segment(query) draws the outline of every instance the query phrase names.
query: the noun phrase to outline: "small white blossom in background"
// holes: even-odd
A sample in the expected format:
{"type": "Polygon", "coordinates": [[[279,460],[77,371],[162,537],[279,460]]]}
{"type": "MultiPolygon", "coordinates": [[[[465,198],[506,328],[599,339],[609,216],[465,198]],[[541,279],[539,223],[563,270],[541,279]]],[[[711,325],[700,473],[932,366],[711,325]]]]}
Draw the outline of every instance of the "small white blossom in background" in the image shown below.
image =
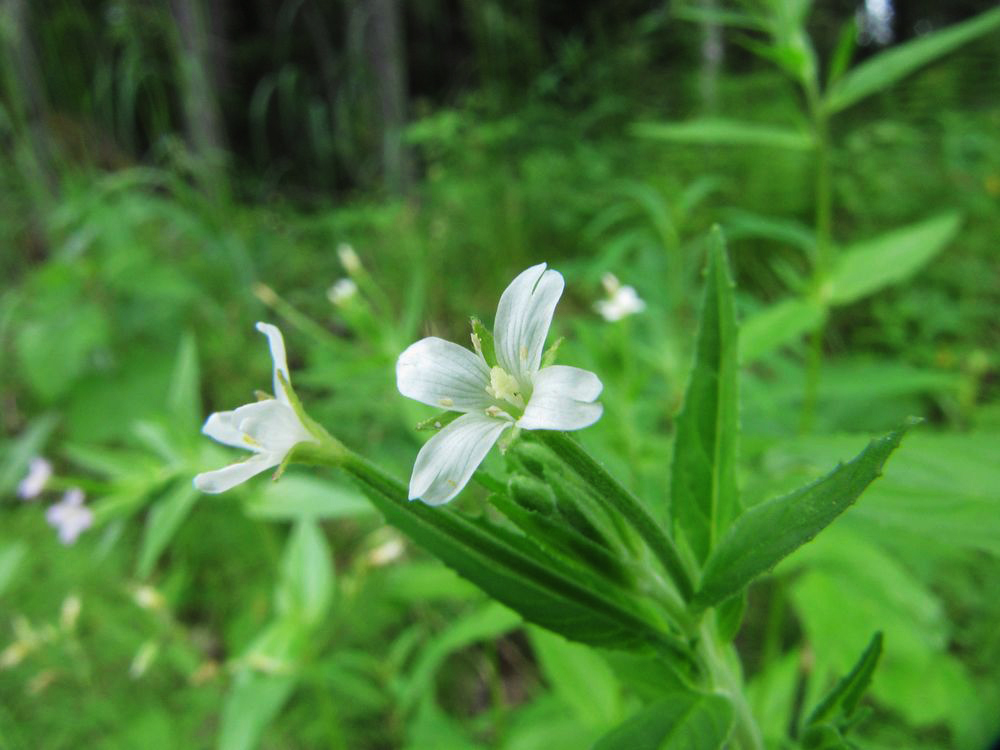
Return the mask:
{"type": "Polygon", "coordinates": [[[396,367],[397,387],[404,396],[432,406],[464,413],[433,436],[418,453],[409,484],[409,497],[435,506],[447,502],[459,493],[504,431],[521,429],[578,430],[595,423],[602,414],[602,405],[595,402],[604,387],[595,373],[569,366],[541,366],[544,345],[556,306],[564,288],[563,276],[542,263],[525,270],[513,280],[501,296],[496,316],[494,336],[496,365],[491,368],[484,356],[479,336],[473,334],[474,351],[439,338],[429,337],[412,344],[399,356],[396,367]]]}
{"type": "Polygon", "coordinates": [[[347,273],[353,275],[362,269],[362,264],[360,259],[353,247],[348,243],[340,243],[337,248],[337,255],[342,265],[347,273]]]}
{"type": "Polygon", "coordinates": [[[400,558],[405,553],[405,545],[402,539],[395,537],[381,544],[377,547],[371,550],[368,555],[368,563],[374,567],[381,567],[387,565],[400,558]]]}
{"type": "Polygon", "coordinates": [[[138,585],[132,591],[132,598],[136,605],[143,609],[151,611],[158,611],[163,609],[166,603],[162,594],[150,585],[138,585]]]}
{"type": "Polygon", "coordinates": [[[46,520],[57,530],[60,541],[65,545],[72,545],[82,532],[89,528],[93,523],[93,512],[84,505],[86,495],[80,488],[71,488],[64,495],[60,502],[49,507],[46,512],[46,520]]]}
{"type": "Polygon", "coordinates": [[[283,336],[276,326],[258,322],[256,328],[268,338],[273,364],[273,385],[275,397],[242,406],[233,411],[217,412],[209,416],[202,429],[205,435],[226,445],[252,451],[253,455],[246,460],[217,470],[198,474],[194,479],[194,486],[202,492],[221,493],[268,469],[279,466],[294,447],[302,442],[318,442],[293,409],[287,388],[291,388],[283,336]]]}
{"type": "Polygon", "coordinates": [[[357,285],[351,278],[341,278],[330,287],[327,293],[328,298],[332,304],[339,307],[344,305],[357,295],[358,291],[357,285]]]}
{"type": "Polygon", "coordinates": [[[594,306],[597,312],[608,322],[615,322],[642,311],[646,308],[646,304],[638,295],[636,291],[632,286],[622,285],[612,273],[605,273],[602,278],[602,283],[608,295],[608,299],[597,301],[594,306]]]}
{"type": "Polygon", "coordinates": [[[36,499],[41,493],[52,476],[53,470],[51,463],[41,456],[37,456],[30,459],[27,475],[18,483],[17,494],[23,500],[28,501],[36,499]]]}

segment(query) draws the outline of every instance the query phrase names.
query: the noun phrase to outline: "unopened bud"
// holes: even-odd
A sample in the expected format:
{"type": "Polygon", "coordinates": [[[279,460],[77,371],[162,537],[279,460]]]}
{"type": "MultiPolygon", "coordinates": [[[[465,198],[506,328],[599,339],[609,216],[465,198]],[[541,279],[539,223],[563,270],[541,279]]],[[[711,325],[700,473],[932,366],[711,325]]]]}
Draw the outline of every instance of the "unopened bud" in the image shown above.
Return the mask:
{"type": "Polygon", "coordinates": [[[341,243],[337,249],[338,258],[347,273],[352,275],[362,270],[362,262],[352,246],[348,243],[341,243]]]}
{"type": "Polygon", "coordinates": [[[511,498],[525,509],[547,515],[553,514],[556,509],[556,501],[553,492],[546,484],[532,477],[516,475],[508,481],[508,490],[511,498]]]}
{"type": "Polygon", "coordinates": [[[159,652],[159,644],[154,641],[148,641],[140,647],[132,661],[129,668],[129,674],[132,679],[139,679],[146,673],[156,658],[159,652]]]}

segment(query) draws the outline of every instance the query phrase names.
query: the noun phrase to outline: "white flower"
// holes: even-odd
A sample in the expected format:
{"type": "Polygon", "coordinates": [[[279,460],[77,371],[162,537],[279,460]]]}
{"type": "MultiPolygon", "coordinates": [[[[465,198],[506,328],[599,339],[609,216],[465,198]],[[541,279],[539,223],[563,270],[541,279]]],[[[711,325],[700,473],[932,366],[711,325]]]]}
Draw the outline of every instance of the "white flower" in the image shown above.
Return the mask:
{"type": "Polygon", "coordinates": [[[198,474],[194,479],[194,486],[205,493],[221,493],[266,470],[280,465],[295,445],[304,442],[318,442],[293,409],[286,387],[291,387],[283,338],[278,328],[269,324],[257,323],[256,328],[268,338],[273,364],[273,385],[275,397],[242,406],[233,411],[217,412],[209,416],[202,429],[204,434],[224,444],[252,451],[254,455],[245,460],[215,471],[198,474]]]}
{"type": "Polygon", "coordinates": [[[646,305],[632,286],[623,286],[613,274],[607,272],[602,278],[602,283],[608,295],[608,299],[598,301],[594,306],[598,313],[609,322],[614,322],[626,317],[644,310],[646,305]]]}
{"type": "Polygon", "coordinates": [[[473,333],[475,352],[437,337],[424,338],[407,348],[396,361],[397,386],[402,395],[433,406],[464,413],[427,441],[417,456],[409,485],[409,497],[435,506],[447,502],[463,488],[500,435],[510,428],[528,429],[577,430],[595,423],[602,415],[602,404],[594,403],[604,386],[594,373],[570,366],[541,366],[543,348],[555,308],[564,288],[563,277],[543,263],[529,268],[516,277],[501,296],[495,322],[494,339],[497,364],[491,368],[484,357],[480,339],[473,333]]]}
{"type": "Polygon", "coordinates": [[[27,475],[18,483],[17,494],[22,500],[32,500],[38,497],[53,474],[52,464],[43,457],[37,456],[30,459],[27,475]]]}
{"type": "Polygon", "coordinates": [[[61,501],[47,509],[46,518],[49,524],[56,528],[61,542],[66,545],[73,544],[81,533],[93,524],[93,512],[84,505],[85,495],[80,488],[71,488],[64,495],[61,501]]]}
{"type": "Polygon", "coordinates": [[[358,293],[358,288],[356,283],[350,278],[341,278],[330,287],[327,293],[328,298],[331,303],[339,307],[344,305],[358,293]]]}

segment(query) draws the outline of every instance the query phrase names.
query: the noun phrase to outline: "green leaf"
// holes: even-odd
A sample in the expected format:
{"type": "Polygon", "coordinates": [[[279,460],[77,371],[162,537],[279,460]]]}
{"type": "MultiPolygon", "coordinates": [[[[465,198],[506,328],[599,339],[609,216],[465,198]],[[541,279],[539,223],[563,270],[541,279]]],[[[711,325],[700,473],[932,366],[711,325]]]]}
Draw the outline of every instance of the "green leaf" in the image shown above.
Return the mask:
{"type": "Polygon", "coordinates": [[[137,570],[138,576],[142,578],[148,577],[159,557],[171,540],[181,524],[186,518],[200,494],[191,484],[189,480],[185,479],[174,487],[172,491],[155,503],[147,518],[137,570]]]}
{"type": "Polygon", "coordinates": [[[739,146],[755,146],[804,151],[814,149],[815,141],[809,133],[748,122],[717,118],[705,118],[682,122],[666,123],[640,122],[631,127],[632,134],[641,137],[683,144],[739,146]]]}
{"type": "Polygon", "coordinates": [[[542,629],[532,627],[529,631],[532,647],[542,672],[553,691],[575,715],[577,721],[598,729],[605,729],[620,721],[623,708],[622,687],[611,668],[596,650],[571,642],[542,629]]]}
{"type": "Polygon", "coordinates": [[[21,541],[11,541],[0,546],[0,598],[14,579],[22,562],[28,553],[28,545],[21,541]]]}
{"type": "Polygon", "coordinates": [[[244,510],[252,517],[271,520],[292,520],[303,518],[322,520],[342,518],[358,518],[373,515],[373,509],[362,493],[356,487],[310,476],[288,473],[278,482],[259,483],[259,490],[244,503],[244,510]]]}
{"type": "Polygon", "coordinates": [[[203,414],[200,392],[200,379],[198,355],[195,337],[191,332],[185,332],[181,338],[168,391],[167,400],[168,413],[176,420],[178,429],[194,433],[198,430],[203,414]]]}
{"type": "Polygon", "coordinates": [[[871,682],[874,672],[882,653],[882,633],[877,631],[853,668],[816,707],[807,720],[807,724],[811,726],[833,719],[838,715],[849,719],[854,712],[862,696],[871,682]]]}
{"type": "Polygon", "coordinates": [[[807,298],[789,298],[768,307],[747,318],[741,325],[739,341],[741,362],[746,365],[782,347],[799,340],[805,334],[815,329],[823,320],[825,313],[821,305],[815,301],[807,298]]]}
{"type": "Polygon", "coordinates": [[[911,423],[883,437],[871,441],[867,448],[850,462],[840,465],[825,477],[792,493],[760,504],[748,510],[737,520],[708,560],[700,587],[694,601],[696,606],[705,607],[715,605],[743,589],[755,578],[768,570],[793,551],[813,538],[854,502],[871,482],[880,475],[883,465],[898,445],[911,423]]]}
{"type": "Polygon", "coordinates": [[[954,213],[947,213],[903,228],[894,230],[873,239],[849,246],[838,258],[828,280],[827,296],[832,305],[843,305],[864,297],[886,286],[899,282],[917,271],[943,249],[955,237],[960,225],[960,217],[954,213]]]}
{"type": "Polygon", "coordinates": [[[435,675],[450,654],[484,640],[493,641],[520,626],[523,621],[517,613],[495,602],[489,602],[477,609],[456,619],[422,646],[417,659],[408,677],[403,681],[398,700],[399,711],[406,715],[416,707],[422,696],[433,693],[435,675]]]}
{"type": "Polygon", "coordinates": [[[524,618],[572,639],[589,644],[624,649],[656,645],[668,651],[677,649],[676,641],[657,618],[643,610],[639,602],[626,593],[581,568],[546,555],[528,539],[484,519],[471,519],[450,508],[439,508],[408,500],[405,486],[357,456],[352,456],[344,466],[360,481],[373,503],[388,521],[449,566],[497,600],[520,613],[524,618]]]}
{"type": "Polygon", "coordinates": [[[246,662],[236,675],[222,708],[221,725],[217,746],[218,750],[251,750],[256,747],[265,728],[272,722],[290,696],[298,680],[294,670],[294,661],[303,649],[303,631],[293,622],[279,622],[271,625],[255,640],[244,656],[246,662]],[[266,669],[258,669],[253,665],[267,665],[266,669]]]}
{"type": "Polygon", "coordinates": [[[317,523],[313,520],[301,519],[295,526],[288,540],[281,567],[281,576],[275,598],[277,613],[282,617],[288,617],[306,626],[313,626],[320,622],[325,615],[333,596],[333,562],[325,537],[317,523]]]}
{"type": "Polygon", "coordinates": [[[737,341],[737,329],[733,297],[733,287],[721,231],[717,228],[712,231],[707,279],[702,301],[694,364],[682,410],[677,418],[671,479],[670,512],[676,529],[683,533],[699,561],[706,559],[725,529],[740,511],[736,481],[737,438],[739,427],[737,341]]]}
{"type": "Polygon", "coordinates": [[[827,112],[834,113],[852,105],[864,98],[885,88],[939,57],[957,49],[973,39],[1000,27],[1000,8],[980,14],[973,18],[896,46],[867,60],[847,73],[827,93],[824,101],[827,112]]]}
{"type": "Polygon", "coordinates": [[[721,695],[678,691],[650,705],[606,735],[591,750],[718,750],[728,737],[733,714],[731,704],[721,695]]]}
{"type": "Polygon", "coordinates": [[[57,424],[59,418],[54,414],[47,414],[34,419],[16,439],[4,445],[2,460],[0,464],[0,498],[11,492],[26,475],[30,461],[34,456],[39,455],[57,424]]]}

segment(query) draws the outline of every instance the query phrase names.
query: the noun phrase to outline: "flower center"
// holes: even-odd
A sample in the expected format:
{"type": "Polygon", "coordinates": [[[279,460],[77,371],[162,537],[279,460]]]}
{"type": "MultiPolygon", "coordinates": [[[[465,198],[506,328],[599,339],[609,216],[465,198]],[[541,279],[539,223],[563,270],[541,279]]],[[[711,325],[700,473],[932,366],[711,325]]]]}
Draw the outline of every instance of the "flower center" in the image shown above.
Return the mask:
{"type": "Polygon", "coordinates": [[[522,388],[518,380],[499,366],[493,366],[490,372],[490,383],[485,389],[490,396],[498,401],[506,402],[522,412],[525,407],[525,400],[522,388]]]}

